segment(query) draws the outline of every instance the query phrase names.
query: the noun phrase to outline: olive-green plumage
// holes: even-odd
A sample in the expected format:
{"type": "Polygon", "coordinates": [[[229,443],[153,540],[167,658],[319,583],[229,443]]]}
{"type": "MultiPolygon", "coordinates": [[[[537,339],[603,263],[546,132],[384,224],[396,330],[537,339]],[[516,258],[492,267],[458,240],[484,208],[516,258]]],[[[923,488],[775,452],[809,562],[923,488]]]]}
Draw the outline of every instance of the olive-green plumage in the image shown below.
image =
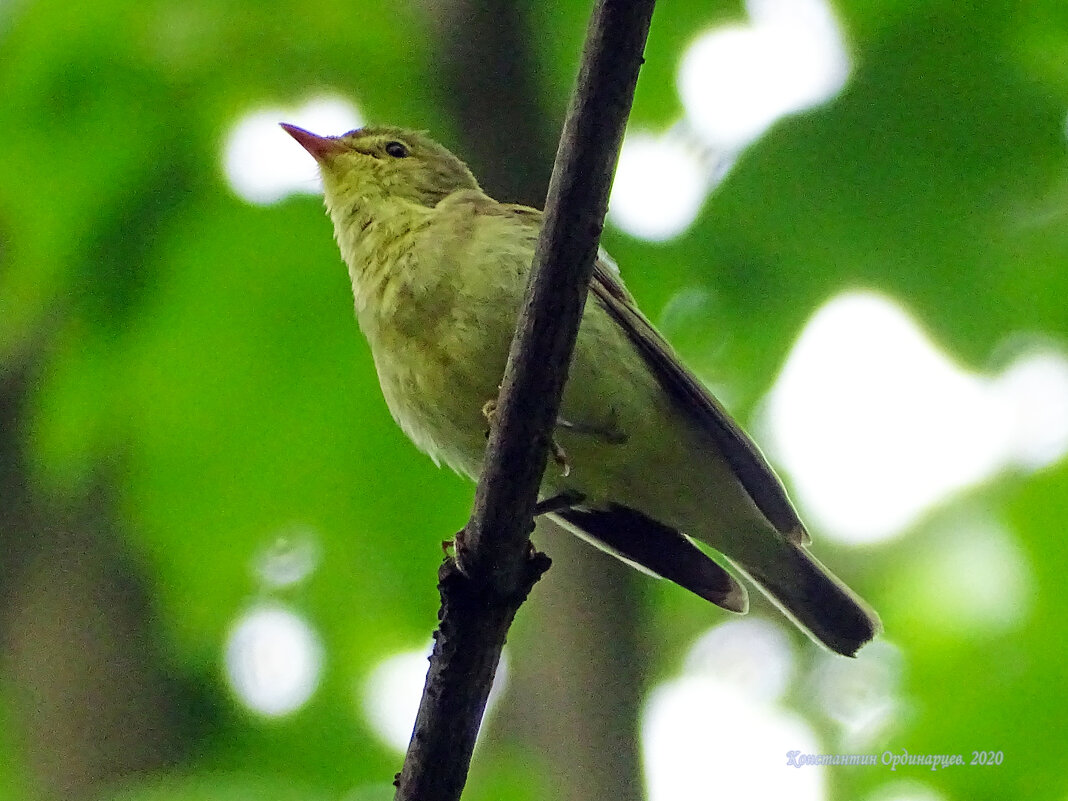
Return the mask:
{"type": "MultiPolygon", "coordinates": [[[[750,577],[800,626],[834,651],[851,655],[880,630],[877,616],[807,552],[808,537],[782,487],[760,453],[640,312],[605,256],[596,267],[554,438],[568,461],[566,471],[551,463],[540,488],[543,499],[567,494],[575,503],[553,514],[567,528],[644,569],[673,580],[725,608],[742,613],[748,605],[745,589],[690,541],[689,536],[710,545],[750,577]]],[[[423,134],[398,128],[368,127],[336,137],[321,137],[291,126],[283,126],[317,159],[322,175],[327,209],[351,279],[358,321],[370,345],[386,402],[399,425],[423,452],[476,480],[481,470],[487,424],[483,408],[497,393],[543,217],[539,210],[493,201],[459,159],[423,134]]]]}

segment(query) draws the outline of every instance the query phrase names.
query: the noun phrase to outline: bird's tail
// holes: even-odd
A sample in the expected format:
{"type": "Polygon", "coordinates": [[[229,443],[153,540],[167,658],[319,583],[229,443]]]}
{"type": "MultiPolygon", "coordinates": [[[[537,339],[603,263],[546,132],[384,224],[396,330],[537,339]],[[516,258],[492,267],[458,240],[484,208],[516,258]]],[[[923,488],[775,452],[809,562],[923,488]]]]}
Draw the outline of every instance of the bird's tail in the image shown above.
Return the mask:
{"type": "MultiPolygon", "coordinates": [[[[756,549],[740,558],[729,554],[732,563],[752,579],[777,606],[814,639],[840,655],[854,656],[859,648],[874,638],[883,629],[879,617],[869,605],[826,568],[803,547],[785,540],[777,540],[773,547],[756,549]]],[[[760,544],[768,546],[767,539],[760,544]]]]}

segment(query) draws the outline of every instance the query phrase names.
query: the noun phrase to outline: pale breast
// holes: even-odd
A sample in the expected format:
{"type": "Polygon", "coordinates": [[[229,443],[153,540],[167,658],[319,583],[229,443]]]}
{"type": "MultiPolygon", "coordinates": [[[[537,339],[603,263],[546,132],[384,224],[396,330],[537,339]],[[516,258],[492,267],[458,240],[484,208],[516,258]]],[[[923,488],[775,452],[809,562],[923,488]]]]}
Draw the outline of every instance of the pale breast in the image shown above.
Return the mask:
{"type": "Polygon", "coordinates": [[[402,335],[377,337],[371,345],[384,397],[395,420],[414,443],[437,463],[445,463],[458,472],[476,479],[481,467],[487,423],[481,411],[486,402],[496,396],[499,376],[503,372],[507,346],[481,339],[477,342],[460,330],[453,328],[436,342],[408,338],[402,335]]]}
{"type": "MultiPolygon", "coordinates": [[[[487,423],[482,411],[487,401],[497,397],[523,287],[514,271],[485,273],[474,260],[476,254],[484,260],[488,250],[479,250],[477,238],[451,241],[430,229],[425,240],[417,242],[402,261],[403,267],[391,274],[380,289],[385,302],[368,305],[373,311],[359,317],[370,344],[386,402],[398,424],[422,451],[466,475],[477,479],[485,447],[487,423]]],[[[498,266],[500,255],[494,254],[489,263],[498,266]]]]}

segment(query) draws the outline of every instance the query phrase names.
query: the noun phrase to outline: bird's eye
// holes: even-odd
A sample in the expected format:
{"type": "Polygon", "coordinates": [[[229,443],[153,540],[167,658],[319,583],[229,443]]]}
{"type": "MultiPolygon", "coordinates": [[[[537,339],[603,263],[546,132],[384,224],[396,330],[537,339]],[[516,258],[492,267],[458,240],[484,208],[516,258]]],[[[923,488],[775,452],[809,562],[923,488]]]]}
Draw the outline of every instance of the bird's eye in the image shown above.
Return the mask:
{"type": "Polygon", "coordinates": [[[396,141],[389,141],[384,148],[385,152],[390,156],[396,158],[403,158],[409,156],[409,150],[403,143],[396,141]]]}

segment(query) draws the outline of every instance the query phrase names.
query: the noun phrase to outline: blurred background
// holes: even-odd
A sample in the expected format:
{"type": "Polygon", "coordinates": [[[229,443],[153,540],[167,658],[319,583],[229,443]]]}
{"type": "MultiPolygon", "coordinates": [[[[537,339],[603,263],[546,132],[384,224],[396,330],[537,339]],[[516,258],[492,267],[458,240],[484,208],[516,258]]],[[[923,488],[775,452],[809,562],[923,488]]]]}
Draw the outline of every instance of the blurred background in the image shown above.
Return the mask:
{"type": "MultiPolygon", "coordinates": [[[[424,128],[466,158],[494,197],[541,205],[590,7],[587,1],[261,2],[0,0],[0,800],[376,801],[389,798],[412,723],[437,607],[438,545],[466,522],[473,487],[419,455],[390,420],[354,318],[347,278],[324,217],[312,160],[276,126],[284,120],[330,135],[370,122],[424,128]]],[[[646,578],[554,530],[536,536],[555,563],[515,622],[465,799],[756,799],[910,801],[1068,797],[1068,703],[1064,696],[1068,482],[1068,7],[1061,1],[879,0],[676,0],[657,9],[603,240],[644,309],[766,449],[810,524],[817,554],[880,610],[887,634],[851,661],[824,654],[758,598],[749,618],[733,618],[675,587],[646,578]],[[790,752],[876,754],[871,766],[788,766],[790,752]],[[960,754],[966,764],[943,769],[882,764],[901,754],[960,754]]]]}

